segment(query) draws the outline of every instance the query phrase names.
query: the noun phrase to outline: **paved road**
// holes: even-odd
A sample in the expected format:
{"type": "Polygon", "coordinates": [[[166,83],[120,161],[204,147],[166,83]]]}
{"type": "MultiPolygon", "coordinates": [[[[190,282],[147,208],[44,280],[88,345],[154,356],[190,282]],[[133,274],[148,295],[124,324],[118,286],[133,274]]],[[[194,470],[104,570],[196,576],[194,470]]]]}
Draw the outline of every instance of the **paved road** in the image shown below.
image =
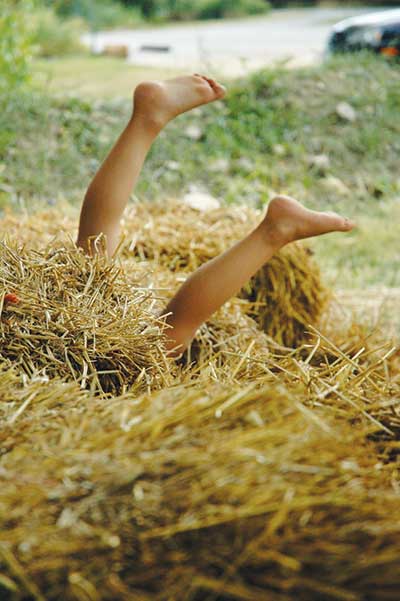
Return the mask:
{"type": "Polygon", "coordinates": [[[304,64],[318,60],[322,55],[328,34],[332,24],[346,17],[366,12],[366,9],[340,9],[318,8],[310,9],[278,10],[269,15],[239,20],[227,20],[124,31],[102,32],[86,36],[86,41],[95,52],[101,52],[105,46],[126,45],[129,49],[129,61],[137,64],[183,68],[200,69],[205,67],[228,74],[237,74],[279,60],[291,58],[294,64],[304,64]],[[144,49],[157,46],[159,50],[144,49]]]}

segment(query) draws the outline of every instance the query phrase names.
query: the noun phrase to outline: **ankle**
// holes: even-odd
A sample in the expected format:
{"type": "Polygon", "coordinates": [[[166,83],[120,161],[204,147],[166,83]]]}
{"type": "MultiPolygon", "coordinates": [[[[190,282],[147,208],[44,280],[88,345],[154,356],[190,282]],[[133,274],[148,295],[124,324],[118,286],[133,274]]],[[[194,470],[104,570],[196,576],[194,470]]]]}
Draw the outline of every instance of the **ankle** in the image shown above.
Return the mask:
{"type": "Polygon", "coordinates": [[[128,127],[138,128],[145,134],[155,139],[166,125],[165,121],[159,116],[151,112],[145,113],[142,111],[136,111],[134,110],[131,116],[128,127]]]}
{"type": "Polygon", "coordinates": [[[166,107],[167,101],[164,86],[161,82],[151,81],[146,81],[138,85],[134,91],[133,106],[133,112],[132,119],[137,120],[150,132],[157,136],[171,118],[166,107]]]}
{"type": "Polygon", "coordinates": [[[287,236],[286,233],[274,224],[269,223],[265,218],[257,227],[253,233],[260,238],[261,242],[265,248],[266,253],[269,255],[277,252],[290,241],[287,236]]]}
{"type": "Polygon", "coordinates": [[[279,248],[283,247],[296,239],[296,237],[294,234],[294,230],[292,226],[288,224],[277,222],[279,223],[268,223],[264,224],[264,232],[270,243],[279,248]]]}

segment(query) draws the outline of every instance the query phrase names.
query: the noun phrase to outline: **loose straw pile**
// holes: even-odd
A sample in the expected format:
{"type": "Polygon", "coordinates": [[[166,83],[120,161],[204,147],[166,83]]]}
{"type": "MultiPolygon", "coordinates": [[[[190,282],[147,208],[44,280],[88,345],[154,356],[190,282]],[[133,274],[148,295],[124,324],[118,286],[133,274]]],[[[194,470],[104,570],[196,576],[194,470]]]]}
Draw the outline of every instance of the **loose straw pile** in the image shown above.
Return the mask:
{"type": "Polygon", "coordinates": [[[56,377],[73,379],[83,387],[116,393],[138,383],[150,384],[160,377],[165,359],[162,340],[162,324],[151,311],[152,297],[148,290],[130,286],[125,282],[118,267],[100,258],[89,259],[73,246],[37,252],[2,243],[0,247],[0,302],[6,293],[14,293],[20,301],[16,304],[1,303],[0,344],[0,361],[19,367],[26,375],[43,374],[50,378],[56,377]]]}
{"type": "Polygon", "coordinates": [[[2,525],[0,537],[0,585],[9,599],[155,599],[284,599],[331,600],[397,599],[400,582],[398,543],[400,535],[400,511],[398,481],[394,456],[400,415],[398,409],[399,386],[390,381],[389,348],[374,352],[349,349],[347,355],[318,336],[311,347],[269,356],[264,381],[224,384],[207,382],[204,377],[149,394],[127,394],[105,400],[71,384],[33,379],[23,383],[11,369],[0,373],[0,392],[2,417],[2,525]]]}
{"type": "MultiPolygon", "coordinates": [[[[205,601],[398,601],[400,586],[400,486],[398,468],[400,441],[400,352],[398,346],[372,338],[359,327],[336,328],[334,340],[317,327],[307,324],[320,312],[326,294],[302,247],[296,248],[271,271],[256,275],[258,289],[226,304],[200,331],[184,362],[177,366],[164,354],[162,323],[154,316],[192,268],[218,253],[227,242],[238,238],[252,226],[247,210],[238,208],[197,216],[192,239],[187,232],[193,213],[185,208],[175,217],[140,204],[126,221],[126,238],[116,262],[88,258],[68,244],[53,241],[55,213],[23,219],[8,215],[4,224],[14,241],[4,241],[0,247],[0,599],[8,601],[205,601]],[[281,315],[282,330],[259,329],[256,304],[266,313],[270,305],[281,315]],[[293,349],[285,337],[285,325],[292,340],[304,340],[293,349]],[[174,218],[183,235],[179,249],[174,218]],[[212,218],[219,233],[211,237],[212,218]],[[39,227],[44,221],[50,225],[46,234],[39,227]]],[[[64,219],[65,232],[71,233],[73,220],[64,219]]]]}
{"type": "MultiPolygon", "coordinates": [[[[244,206],[226,207],[202,213],[182,204],[170,202],[162,204],[155,203],[149,208],[145,205],[136,205],[126,220],[127,231],[135,233],[133,245],[128,235],[123,250],[124,256],[134,255],[174,272],[192,272],[202,264],[220,254],[248,233],[262,218],[262,212],[244,206]]],[[[294,347],[305,340],[308,325],[318,323],[330,297],[328,290],[322,283],[319,270],[312,258],[310,249],[300,244],[292,244],[284,249],[264,266],[241,292],[241,297],[249,302],[241,306],[248,315],[254,318],[260,327],[280,344],[294,347]]]]}

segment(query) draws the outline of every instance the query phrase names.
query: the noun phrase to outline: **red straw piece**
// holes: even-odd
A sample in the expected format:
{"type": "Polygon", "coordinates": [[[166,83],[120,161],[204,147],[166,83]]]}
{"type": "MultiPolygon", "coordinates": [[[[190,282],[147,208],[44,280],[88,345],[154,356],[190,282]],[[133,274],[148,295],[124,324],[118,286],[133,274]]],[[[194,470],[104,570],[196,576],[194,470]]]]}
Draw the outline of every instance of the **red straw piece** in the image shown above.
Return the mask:
{"type": "Polygon", "coordinates": [[[21,301],[20,300],[16,294],[11,293],[7,293],[4,297],[4,304],[17,304],[21,301]]]}

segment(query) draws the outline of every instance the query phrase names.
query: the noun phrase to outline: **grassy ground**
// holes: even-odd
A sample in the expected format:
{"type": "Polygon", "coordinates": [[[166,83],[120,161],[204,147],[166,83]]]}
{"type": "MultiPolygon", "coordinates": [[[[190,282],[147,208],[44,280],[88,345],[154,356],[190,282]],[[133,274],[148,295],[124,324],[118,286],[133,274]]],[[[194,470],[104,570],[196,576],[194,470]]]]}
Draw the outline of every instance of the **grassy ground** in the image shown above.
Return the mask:
{"type": "MultiPolygon", "coordinates": [[[[90,99],[111,99],[117,97],[130,98],[134,86],[144,79],[149,77],[149,68],[130,65],[123,60],[110,57],[82,56],[60,58],[49,60],[37,60],[34,65],[34,79],[51,94],[63,94],[67,93],[90,99]]],[[[151,68],[151,78],[173,77],[179,71],[151,68]]]]}
{"type": "MultiPolygon", "coordinates": [[[[400,69],[371,57],[349,57],[322,66],[292,71],[277,68],[266,70],[244,80],[230,83],[226,102],[199,109],[169,125],[152,150],[137,191],[140,197],[180,196],[193,184],[228,202],[243,202],[262,207],[273,193],[282,192],[297,196],[313,208],[340,210],[359,222],[360,228],[348,237],[337,235],[315,241],[314,245],[330,281],[340,286],[400,285],[398,232],[400,184],[398,169],[400,123],[398,119],[400,100],[400,69]],[[350,103],[355,111],[355,121],[350,121],[337,114],[338,103],[350,103]]],[[[53,96],[39,92],[2,99],[0,118],[0,204],[32,207],[39,203],[53,204],[61,197],[78,203],[91,176],[129,115],[131,89],[142,77],[158,77],[160,73],[144,72],[115,59],[78,58],[37,64],[41,79],[49,77],[48,90],[53,96]]]]}

